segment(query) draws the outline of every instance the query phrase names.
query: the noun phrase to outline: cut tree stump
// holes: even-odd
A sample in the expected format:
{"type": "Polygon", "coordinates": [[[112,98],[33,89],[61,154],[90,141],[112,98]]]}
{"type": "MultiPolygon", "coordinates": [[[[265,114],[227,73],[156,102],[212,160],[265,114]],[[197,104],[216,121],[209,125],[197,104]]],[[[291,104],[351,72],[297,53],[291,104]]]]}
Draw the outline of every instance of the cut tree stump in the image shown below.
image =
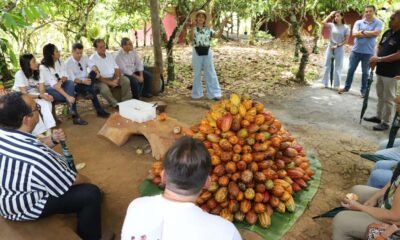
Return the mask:
{"type": "Polygon", "coordinates": [[[98,135],[107,139],[118,146],[124,145],[132,135],[143,135],[148,141],[151,147],[153,157],[158,160],[163,156],[171,145],[180,137],[184,136],[184,132],[189,129],[187,125],[173,118],[169,117],[164,121],[159,121],[158,118],[142,123],[134,122],[119,115],[119,113],[113,113],[108,119],[98,133],[98,135]],[[173,131],[174,127],[181,127],[181,134],[174,134],[173,131]]]}

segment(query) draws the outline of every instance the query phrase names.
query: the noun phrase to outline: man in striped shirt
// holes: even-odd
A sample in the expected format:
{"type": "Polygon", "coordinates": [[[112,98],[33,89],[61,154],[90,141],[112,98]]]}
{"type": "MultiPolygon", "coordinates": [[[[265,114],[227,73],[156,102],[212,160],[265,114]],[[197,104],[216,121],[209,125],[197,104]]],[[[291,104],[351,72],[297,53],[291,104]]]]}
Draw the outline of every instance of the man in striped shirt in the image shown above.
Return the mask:
{"type": "Polygon", "coordinates": [[[30,96],[19,93],[11,93],[0,97],[0,215],[7,219],[15,221],[33,220],[54,214],[78,213],[77,234],[83,239],[101,239],[101,193],[99,187],[89,183],[87,178],[70,170],[64,157],[54,151],[50,148],[65,138],[63,130],[55,130],[52,137],[42,142],[34,137],[31,133],[39,119],[40,108],[30,96]]]}

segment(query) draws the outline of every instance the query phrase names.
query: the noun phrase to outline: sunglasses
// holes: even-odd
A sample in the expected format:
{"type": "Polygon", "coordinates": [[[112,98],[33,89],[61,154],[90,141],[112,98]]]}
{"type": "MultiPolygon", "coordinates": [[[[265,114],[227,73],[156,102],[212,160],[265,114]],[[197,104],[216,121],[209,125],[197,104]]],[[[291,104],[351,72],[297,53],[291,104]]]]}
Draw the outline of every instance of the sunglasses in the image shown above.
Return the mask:
{"type": "Polygon", "coordinates": [[[59,82],[61,79],[62,78],[60,78],[58,73],[55,73],[55,76],[59,82]]]}
{"type": "Polygon", "coordinates": [[[43,119],[43,117],[41,111],[41,106],[38,104],[36,104],[36,109],[35,109],[25,115],[31,115],[33,113],[37,111],[42,119],[43,119]]]}
{"type": "Polygon", "coordinates": [[[83,67],[82,67],[81,63],[78,62],[78,65],[80,69],[80,71],[83,71],[83,67]]]}

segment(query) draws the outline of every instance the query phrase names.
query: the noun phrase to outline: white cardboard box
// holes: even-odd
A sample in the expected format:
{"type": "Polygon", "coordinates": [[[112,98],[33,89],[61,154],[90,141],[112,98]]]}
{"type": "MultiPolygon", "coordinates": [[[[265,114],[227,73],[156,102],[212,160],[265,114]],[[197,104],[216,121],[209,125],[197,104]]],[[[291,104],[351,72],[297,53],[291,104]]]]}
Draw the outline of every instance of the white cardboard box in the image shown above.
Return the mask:
{"type": "Polygon", "coordinates": [[[119,112],[122,117],[129,119],[133,121],[141,123],[144,122],[152,120],[156,118],[156,107],[152,104],[137,100],[133,99],[132,100],[128,100],[120,103],[118,103],[119,107],[119,112]]]}

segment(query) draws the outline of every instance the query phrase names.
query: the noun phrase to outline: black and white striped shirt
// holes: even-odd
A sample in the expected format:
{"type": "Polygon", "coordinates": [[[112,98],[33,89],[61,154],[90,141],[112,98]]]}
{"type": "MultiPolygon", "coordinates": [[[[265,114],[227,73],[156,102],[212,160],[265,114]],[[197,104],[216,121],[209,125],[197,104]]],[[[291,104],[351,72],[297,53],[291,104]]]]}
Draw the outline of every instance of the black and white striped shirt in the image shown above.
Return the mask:
{"type": "Polygon", "coordinates": [[[8,130],[0,129],[0,215],[7,219],[16,221],[29,220],[33,220],[39,218],[49,197],[58,197],[64,194],[70,187],[74,183],[76,175],[73,171],[69,170],[66,160],[62,156],[51,149],[30,134],[15,130],[8,130]]]}

